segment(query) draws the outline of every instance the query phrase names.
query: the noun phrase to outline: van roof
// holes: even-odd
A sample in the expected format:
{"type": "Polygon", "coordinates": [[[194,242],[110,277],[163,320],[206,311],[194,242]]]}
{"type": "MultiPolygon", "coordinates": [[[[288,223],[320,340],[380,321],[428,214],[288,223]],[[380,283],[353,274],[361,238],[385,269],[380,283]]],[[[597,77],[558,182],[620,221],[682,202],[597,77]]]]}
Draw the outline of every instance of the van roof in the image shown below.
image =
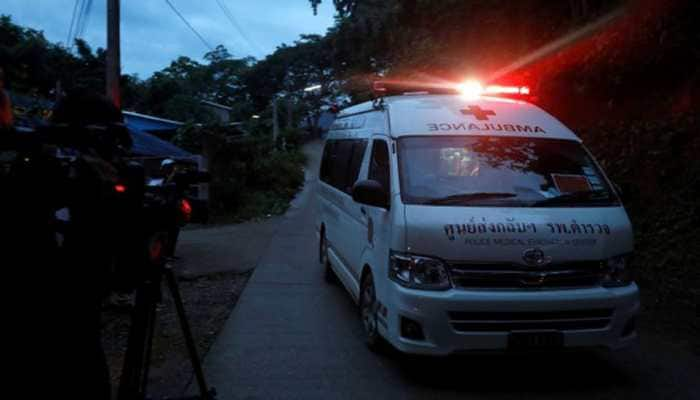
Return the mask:
{"type": "MultiPolygon", "coordinates": [[[[535,105],[519,100],[491,97],[481,97],[474,100],[466,99],[457,94],[443,95],[417,94],[386,97],[384,102],[389,120],[390,132],[391,137],[415,135],[455,135],[504,136],[550,138],[582,142],[572,131],[551,115],[535,105]]],[[[372,102],[366,102],[343,110],[339,115],[339,126],[343,126],[342,119],[374,110],[372,102]]],[[[353,128],[359,124],[355,122],[347,129],[353,128]]]]}

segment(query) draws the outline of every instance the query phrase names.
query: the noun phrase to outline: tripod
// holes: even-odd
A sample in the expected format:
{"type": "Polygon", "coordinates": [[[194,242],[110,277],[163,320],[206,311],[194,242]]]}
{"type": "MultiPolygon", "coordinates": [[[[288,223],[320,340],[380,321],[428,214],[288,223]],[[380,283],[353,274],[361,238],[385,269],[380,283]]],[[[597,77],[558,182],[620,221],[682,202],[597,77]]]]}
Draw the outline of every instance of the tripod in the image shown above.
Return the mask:
{"type": "Polygon", "coordinates": [[[164,262],[150,268],[147,278],[137,287],[135,302],[122,375],[118,392],[118,400],[126,400],[145,399],[149,371],[157,303],[162,299],[162,283],[163,277],[172,296],[175,304],[178,317],[199,389],[200,397],[194,397],[204,400],[215,400],[216,393],[215,389],[208,389],[205,380],[201,363],[186,315],[174,272],[170,263],[164,262]]]}

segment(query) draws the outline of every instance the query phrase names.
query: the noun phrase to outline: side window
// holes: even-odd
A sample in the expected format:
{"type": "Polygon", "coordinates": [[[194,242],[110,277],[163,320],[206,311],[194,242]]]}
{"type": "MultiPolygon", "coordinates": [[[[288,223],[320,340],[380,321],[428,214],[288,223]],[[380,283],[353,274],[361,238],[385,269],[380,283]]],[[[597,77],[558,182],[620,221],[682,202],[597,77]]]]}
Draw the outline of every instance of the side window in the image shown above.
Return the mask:
{"type": "Polygon", "coordinates": [[[389,194],[390,192],[390,174],[389,153],[387,143],[382,140],[373,140],[372,152],[370,161],[368,179],[375,180],[381,184],[389,194]]]}
{"type": "Polygon", "coordinates": [[[367,140],[346,139],[341,140],[329,140],[325,146],[321,164],[320,180],[350,195],[352,187],[357,180],[362,162],[367,143],[367,140]]]}
{"type": "Polygon", "coordinates": [[[367,144],[367,140],[353,140],[353,146],[352,155],[349,164],[348,173],[346,181],[346,186],[343,190],[347,193],[351,195],[353,186],[357,181],[360,169],[363,159],[367,144]]]}
{"type": "Polygon", "coordinates": [[[352,156],[353,144],[351,140],[338,140],[335,145],[334,157],[332,159],[332,169],[330,172],[330,184],[334,187],[342,191],[346,191],[346,185],[350,160],[352,156]]]}

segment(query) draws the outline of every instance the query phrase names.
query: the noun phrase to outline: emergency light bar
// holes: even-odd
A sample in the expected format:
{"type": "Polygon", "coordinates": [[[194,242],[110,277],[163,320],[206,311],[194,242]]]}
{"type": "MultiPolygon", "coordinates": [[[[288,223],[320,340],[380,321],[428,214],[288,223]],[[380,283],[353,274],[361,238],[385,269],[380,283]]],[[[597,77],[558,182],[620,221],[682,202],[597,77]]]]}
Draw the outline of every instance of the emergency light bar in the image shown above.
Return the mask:
{"type": "Polygon", "coordinates": [[[476,99],[482,96],[496,96],[514,98],[523,98],[529,96],[531,92],[529,86],[514,86],[492,85],[484,86],[476,80],[469,80],[459,84],[452,84],[430,83],[398,81],[373,81],[373,92],[378,97],[416,93],[437,94],[458,94],[467,99],[476,99]]]}
{"type": "Polygon", "coordinates": [[[506,86],[492,85],[485,88],[483,94],[501,94],[524,95],[530,95],[530,88],[527,86],[506,86]]]}
{"type": "Polygon", "coordinates": [[[431,83],[400,81],[373,81],[373,92],[379,97],[383,96],[400,95],[414,93],[445,94],[457,94],[455,85],[447,85],[431,83]]]}

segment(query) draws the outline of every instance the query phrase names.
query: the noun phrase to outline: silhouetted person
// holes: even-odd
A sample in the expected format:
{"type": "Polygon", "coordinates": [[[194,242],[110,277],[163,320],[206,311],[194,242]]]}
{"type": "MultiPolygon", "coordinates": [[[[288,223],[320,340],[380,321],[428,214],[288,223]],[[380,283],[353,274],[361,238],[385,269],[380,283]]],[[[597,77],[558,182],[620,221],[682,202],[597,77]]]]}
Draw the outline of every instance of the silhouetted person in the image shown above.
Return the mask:
{"type": "Polygon", "coordinates": [[[75,366],[76,375],[84,377],[84,392],[78,393],[86,398],[107,399],[110,395],[109,374],[100,342],[100,311],[102,300],[109,290],[108,275],[121,240],[118,219],[114,209],[116,192],[115,188],[120,182],[115,162],[131,145],[130,137],[123,125],[122,113],[102,96],[81,93],[64,98],[57,106],[53,113],[52,124],[65,130],[81,153],[74,176],[64,190],[66,204],[70,212],[70,229],[65,235],[65,276],[61,279],[71,291],[66,305],[71,314],[72,325],[76,327],[67,339],[75,345],[76,353],[65,355],[83,361],[75,366]]]}
{"type": "Polygon", "coordinates": [[[15,299],[19,309],[16,322],[7,324],[22,333],[20,339],[27,344],[19,347],[23,353],[10,367],[30,381],[20,386],[26,398],[109,399],[111,394],[109,374],[101,344],[101,303],[109,287],[108,282],[116,251],[121,242],[129,240],[123,230],[117,229],[120,215],[116,212],[115,189],[120,173],[115,162],[130,145],[129,133],[122,127],[122,114],[103,97],[87,94],[68,95],[57,105],[49,128],[38,132],[17,134],[19,144],[15,150],[19,155],[12,174],[3,176],[2,198],[11,205],[4,209],[3,231],[9,235],[9,253],[3,252],[3,266],[8,273],[7,282],[15,282],[23,295],[15,299]],[[57,158],[56,143],[61,148],[78,149],[70,163],[57,158]]]}

